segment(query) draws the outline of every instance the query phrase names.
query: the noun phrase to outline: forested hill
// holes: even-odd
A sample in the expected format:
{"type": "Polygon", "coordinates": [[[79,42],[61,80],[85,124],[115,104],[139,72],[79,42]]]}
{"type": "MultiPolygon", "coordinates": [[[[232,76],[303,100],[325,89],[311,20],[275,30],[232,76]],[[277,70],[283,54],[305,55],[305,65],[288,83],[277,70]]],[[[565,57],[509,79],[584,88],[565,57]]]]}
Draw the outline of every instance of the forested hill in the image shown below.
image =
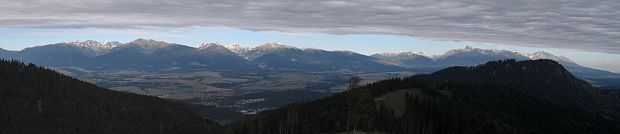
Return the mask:
{"type": "Polygon", "coordinates": [[[98,87],[58,73],[51,70],[15,61],[0,60],[0,134],[27,134],[31,133],[66,134],[94,134],[98,133],[105,134],[115,133],[120,134],[181,134],[204,133],[223,133],[221,127],[214,122],[205,120],[176,104],[159,98],[118,92],[98,87]]]}
{"type": "Polygon", "coordinates": [[[334,96],[311,102],[293,104],[274,110],[261,112],[237,129],[237,133],[247,134],[270,133],[340,133],[350,131],[394,133],[423,133],[436,134],[469,133],[473,134],[488,133],[615,133],[620,132],[620,106],[617,94],[602,92],[583,81],[575,78],[558,63],[550,60],[533,60],[525,61],[506,60],[491,62],[474,67],[453,67],[428,75],[418,75],[405,78],[388,79],[352,89],[334,96]]]}

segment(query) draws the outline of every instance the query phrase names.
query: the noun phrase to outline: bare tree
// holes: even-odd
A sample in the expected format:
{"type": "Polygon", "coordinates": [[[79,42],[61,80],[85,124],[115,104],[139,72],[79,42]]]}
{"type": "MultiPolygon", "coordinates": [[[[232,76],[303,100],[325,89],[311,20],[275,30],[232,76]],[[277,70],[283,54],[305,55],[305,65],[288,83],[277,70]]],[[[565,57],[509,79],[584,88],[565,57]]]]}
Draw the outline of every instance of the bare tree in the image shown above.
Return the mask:
{"type": "Polygon", "coordinates": [[[348,90],[349,90],[353,89],[358,88],[360,87],[360,83],[362,79],[360,77],[353,75],[355,76],[351,76],[348,81],[348,90]]]}
{"type": "MultiPolygon", "coordinates": [[[[360,87],[361,78],[358,76],[352,75],[348,80],[348,85],[347,90],[350,90],[355,89],[360,87]]],[[[349,93],[345,94],[345,95],[349,101],[348,103],[347,101],[347,115],[346,128],[346,132],[349,133],[350,119],[352,106],[351,98],[351,94],[349,93]]]]}

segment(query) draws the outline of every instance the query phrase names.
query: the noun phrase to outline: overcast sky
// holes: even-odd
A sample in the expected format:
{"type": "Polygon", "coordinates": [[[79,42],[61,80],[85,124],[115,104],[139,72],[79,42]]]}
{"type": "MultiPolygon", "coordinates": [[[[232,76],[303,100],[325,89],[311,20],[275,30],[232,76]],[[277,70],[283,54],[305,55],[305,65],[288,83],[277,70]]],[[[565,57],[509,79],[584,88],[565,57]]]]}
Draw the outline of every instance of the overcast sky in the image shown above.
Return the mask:
{"type": "MultiPolygon", "coordinates": [[[[18,48],[26,47],[37,37],[41,39],[71,40],[70,36],[92,34],[92,38],[101,39],[105,37],[132,37],[136,35],[166,38],[180,37],[198,29],[203,31],[212,27],[226,27],[232,31],[242,29],[252,34],[261,34],[266,32],[251,32],[254,31],[277,31],[294,36],[302,36],[307,33],[346,38],[352,35],[375,36],[380,39],[385,35],[397,38],[411,38],[417,40],[465,41],[527,49],[547,49],[567,52],[563,54],[582,53],[596,55],[610,55],[602,58],[611,63],[597,67],[610,70],[620,68],[620,60],[614,59],[620,52],[620,1],[616,0],[378,0],[332,1],[260,0],[74,0],[0,0],[0,46],[18,48]],[[24,46],[16,46],[20,39],[24,40],[24,46]],[[69,33],[75,31],[83,33],[69,33]]],[[[585,59],[580,62],[599,63],[592,59],[585,59]]],[[[246,35],[238,35],[239,40],[243,40],[246,35]]],[[[37,43],[49,42],[53,40],[42,40],[37,43]]],[[[413,41],[408,44],[420,43],[413,41]]],[[[449,42],[445,48],[450,48],[449,42]]],[[[233,39],[223,40],[229,42],[233,39]]]]}

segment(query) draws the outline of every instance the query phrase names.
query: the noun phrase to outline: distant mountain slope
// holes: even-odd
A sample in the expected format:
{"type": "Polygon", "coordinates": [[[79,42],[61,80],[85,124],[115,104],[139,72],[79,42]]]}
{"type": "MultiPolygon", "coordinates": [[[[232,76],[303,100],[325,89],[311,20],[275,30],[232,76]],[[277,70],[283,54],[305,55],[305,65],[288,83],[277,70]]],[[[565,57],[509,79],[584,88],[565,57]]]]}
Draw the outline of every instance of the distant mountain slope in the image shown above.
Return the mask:
{"type": "Polygon", "coordinates": [[[575,78],[558,63],[550,60],[530,60],[524,61],[506,60],[491,62],[474,67],[453,67],[428,75],[418,75],[402,79],[390,79],[377,82],[320,100],[290,105],[274,110],[262,112],[237,129],[237,133],[339,133],[350,131],[398,133],[435,133],[439,134],[460,133],[470,133],[474,134],[485,133],[612,133],[620,131],[620,101],[617,95],[606,93],[592,87],[584,81],[575,78]]]}
{"type": "Polygon", "coordinates": [[[83,48],[77,47],[75,46],[67,45],[60,43],[62,44],[57,44],[27,48],[23,50],[16,52],[9,56],[11,58],[23,61],[25,61],[47,66],[64,66],[79,65],[79,64],[87,61],[92,56],[83,48]]]}
{"type": "Polygon", "coordinates": [[[14,56],[12,55],[16,52],[15,51],[5,50],[7,49],[0,48],[0,58],[9,58],[14,56]]]}
{"type": "Polygon", "coordinates": [[[530,59],[518,53],[513,51],[499,50],[494,50],[474,48],[470,47],[467,47],[463,49],[457,49],[449,51],[437,58],[437,64],[445,66],[469,66],[481,64],[485,63],[489,61],[498,60],[508,59],[525,60],[530,59]]]}
{"type": "Polygon", "coordinates": [[[516,52],[512,51],[500,50],[486,49],[474,48],[467,46],[466,48],[460,49],[456,49],[450,50],[445,53],[441,55],[435,56],[433,58],[424,55],[411,52],[383,53],[375,54],[370,56],[386,60],[390,60],[394,61],[398,63],[402,66],[410,68],[425,67],[435,67],[439,69],[452,66],[469,66],[481,64],[485,63],[489,61],[510,59],[523,60],[531,59],[526,56],[516,52]]]}
{"type": "Polygon", "coordinates": [[[215,122],[203,120],[198,116],[176,104],[159,98],[118,92],[98,87],[35,65],[27,65],[19,62],[0,60],[0,110],[0,127],[0,133],[17,133],[21,134],[36,133],[61,133],[65,134],[74,133],[78,134],[89,133],[93,134],[98,133],[106,134],[115,133],[171,134],[212,133],[222,133],[223,129],[215,122]]]}
{"type": "Polygon", "coordinates": [[[299,48],[282,44],[280,43],[267,43],[250,49],[249,50],[243,50],[243,48],[235,48],[241,50],[235,50],[240,52],[239,54],[249,60],[253,60],[262,56],[268,54],[275,52],[291,51],[295,51],[300,50],[299,48]],[[244,54],[242,53],[245,51],[248,51],[244,54]]]}
{"type": "Polygon", "coordinates": [[[451,50],[444,54],[432,58],[424,55],[411,52],[377,54],[368,56],[352,52],[340,51],[329,51],[318,49],[308,49],[285,45],[280,43],[267,43],[253,48],[245,47],[237,44],[227,47],[217,43],[204,43],[197,48],[178,44],[146,39],[139,39],[123,44],[114,41],[100,42],[90,40],[81,42],[68,42],[28,48],[20,51],[0,51],[0,58],[14,59],[45,66],[56,67],[74,66],[96,70],[105,69],[133,69],[145,71],[194,70],[198,69],[243,71],[267,69],[309,71],[344,71],[373,72],[406,70],[420,72],[431,72],[452,66],[467,66],[481,64],[489,61],[509,59],[523,60],[534,59],[550,59],[558,62],[578,77],[586,80],[596,86],[620,87],[620,74],[582,66],[563,56],[556,56],[546,52],[537,52],[529,54],[512,51],[474,48],[470,47],[451,50]]]}
{"type": "Polygon", "coordinates": [[[410,68],[433,67],[437,70],[453,66],[470,66],[485,63],[489,61],[510,59],[523,60],[528,60],[547,59],[556,61],[566,68],[570,72],[580,78],[585,79],[597,86],[615,86],[620,87],[620,81],[615,79],[620,79],[620,74],[614,73],[607,71],[586,67],[580,65],[563,56],[558,56],[542,51],[531,53],[519,53],[512,51],[474,48],[470,47],[467,47],[463,49],[457,49],[451,50],[442,55],[436,57],[429,61],[426,56],[415,54],[410,54],[411,52],[380,54],[373,55],[373,57],[377,57],[382,59],[394,61],[404,67],[410,68]]]}
{"type": "Polygon", "coordinates": [[[20,51],[0,51],[0,53],[5,53],[0,55],[4,58],[8,58],[35,63],[42,65],[49,66],[73,66],[80,65],[85,62],[89,62],[89,58],[100,55],[121,44],[117,42],[98,42],[90,40],[82,42],[66,42],[28,48],[20,51]]]}
{"type": "Polygon", "coordinates": [[[578,64],[574,62],[568,58],[563,56],[556,56],[552,54],[543,51],[539,51],[534,53],[529,54],[525,54],[532,59],[547,59],[556,61],[563,65],[564,67],[573,73],[583,77],[620,77],[620,74],[618,74],[607,71],[596,69],[585,67],[578,64]]]}
{"type": "Polygon", "coordinates": [[[431,58],[427,57],[423,55],[412,52],[403,52],[399,53],[386,53],[374,54],[370,56],[373,57],[386,60],[394,60],[398,63],[405,67],[411,68],[418,67],[435,67],[434,60],[431,58]]]}
{"type": "Polygon", "coordinates": [[[21,51],[0,51],[2,58],[14,59],[52,67],[73,66],[100,69],[134,69],[150,71],[177,69],[198,69],[231,70],[241,71],[259,69],[257,68],[314,71],[392,71],[401,69],[382,60],[352,52],[334,51],[328,51],[317,49],[303,49],[278,43],[267,43],[254,48],[248,48],[237,45],[226,47],[217,43],[203,43],[197,48],[171,43],[149,39],[139,39],[123,44],[116,42],[101,42],[91,41],[62,43],[28,48],[21,51]]]}
{"type": "Polygon", "coordinates": [[[109,52],[100,56],[94,57],[91,63],[86,63],[93,67],[98,67],[108,69],[137,68],[135,69],[151,70],[162,69],[175,66],[188,65],[193,61],[200,60],[201,56],[199,52],[194,48],[176,44],[152,40],[139,39],[113,49],[109,52]]]}
{"type": "Polygon", "coordinates": [[[210,43],[208,44],[203,44],[198,48],[204,58],[201,62],[209,68],[212,69],[238,70],[253,70],[257,68],[245,59],[221,44],[215,43],[210,43]]]}
{"type": "Polygon", "coordinates": [[[584,79],[588,81],[596,86],[613,87],[620,87],[620,74],[615,73],[607,71],[591,68],[580,65],[565,57],[561,56],[556,56],[549,53],[542,51],[532,53],[530,54],[525,54],[532,59],[548,59],[556,61],[564,66],[568,70],[573,74],[580,78],[584,79]]]}
{"type": "Polygon", "coordinates": [[[285,48],[285,49],[272,50],[268,53],[262,55],[250,61],[256,64],[260,67],[265,68],[288,69],[299,70],[322,71],[337,71],[341,70],[352,71],[377,71],[398,70],[399,67],[382,63],[381,60],[352,52],[338,51],[328,51],[316,49],[285,48]]]}
{"type": "Polygon", "coordinates": [[[227,47],[229,50],[245,58],[248,58],[245,56],[249,55],[247,53],[252,50],[250,49],[252,48],[242,46],[239,44],[234,44],[232,45],[227,47]]]}
{"type": "Polygon", "coordinates": [[[73,66],[98,69],[136,69],[140,70],[153,71],[173,69],[245,69],[250,70],[255,68],[243,58],[232,52],[223,46],[214,44],[203,44],[200,48],[196,48],[178,44],[170,43],[148,39],[139,39],[123,44],[116,42],[98,42],[90,40],[82,42],[70,42],[39,46],[29,48],[19,51],[0,51],[0,57],[9,59],[13,59],[52,67],[73,66]]]}
{"type": "Polygon", "coordinates": [[[130,68],[145,70],[158,70],[170,68],[189,69],[197,68],[206,69],[251,69],[252,67],[245,60],[229,51],[224,46],[203,46],[200,48],[195,48],[183,45],[152,40],[140,39],[115,48],[111,50],[107,53],[93,58],[91,63],[87,63],[92,67],[108,69],[115,68],[117,69],[130,68]]]}
{"type": "Polygon", "coordinates": [[[198,48],[201,52],[208,56],[226,55],[233,56],[237,55],[236,53],[232,51],[228,48],[216,42],[217,43],[205,43],[201,44],[198,48]]]}

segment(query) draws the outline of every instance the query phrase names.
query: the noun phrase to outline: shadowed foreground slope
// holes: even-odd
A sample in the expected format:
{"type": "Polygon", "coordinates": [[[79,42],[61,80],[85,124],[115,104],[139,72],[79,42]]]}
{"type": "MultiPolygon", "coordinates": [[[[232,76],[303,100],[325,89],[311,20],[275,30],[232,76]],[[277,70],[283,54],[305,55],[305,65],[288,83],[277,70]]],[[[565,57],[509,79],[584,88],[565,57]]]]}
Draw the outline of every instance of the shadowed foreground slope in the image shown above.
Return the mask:
{"type": "Polygon", "coordinates": [[[577,79],[559,64],[550,60],[536,60],[524,61],[506,60],[491,62],[474,67],[451,67],[429,75],[417,75],[402,79],[398,78],[380,81],[320,100],[290,105],[274,110],[261,112],[237,129],[237,133],[248,134],[271,133],[340,133],[348,131],[355,131],[389,133],[419,133],[440,134],[463,133],[479,134],[484,133],[616,133],[620,131],[618,95],[602,92],[584,81],[577,79]]]}
{"type": "Polygon", "coordinates": [[[223,133],[221,127],[216,123],[204,120],[190,111],[186,110],[179,105],[159,98],[118,92],[102,88],[31,64],[27,65],[20,62],[0,60],[0,133],[13,133],[17,134],[38,133],[54,133],[65,134],[74,133],[78,134],[91,133],[100,133],[104,134],[117,133],[135,134],[139,133],[150,134],[170,134],[215,133],[223,133]]]}

